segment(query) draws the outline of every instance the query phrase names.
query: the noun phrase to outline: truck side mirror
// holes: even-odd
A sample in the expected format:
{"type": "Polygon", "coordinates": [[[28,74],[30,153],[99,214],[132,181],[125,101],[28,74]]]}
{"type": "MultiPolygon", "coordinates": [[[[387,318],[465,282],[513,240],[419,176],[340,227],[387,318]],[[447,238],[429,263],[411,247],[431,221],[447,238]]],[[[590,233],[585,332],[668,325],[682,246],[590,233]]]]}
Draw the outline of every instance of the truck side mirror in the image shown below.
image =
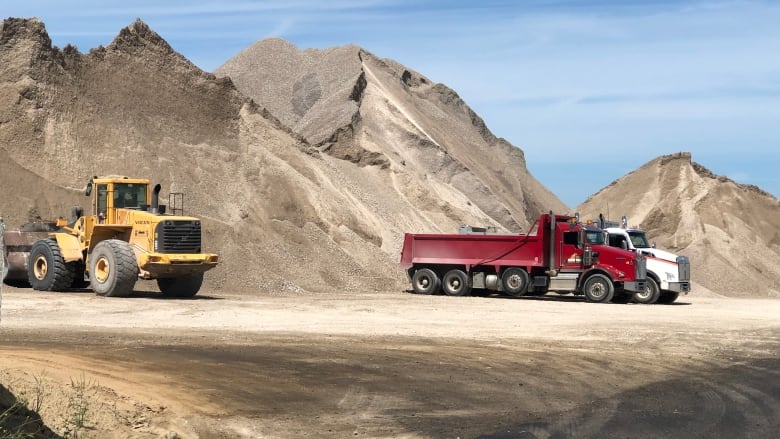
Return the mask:
{"type": "Polygon", "coordinates": [[[85,191],[85,196],[90,196],[92,191],[93,185],[92,181],[90,180],[87,184],[85,191]]]}
{"type": "Polygon", "coordinates": [[[652,248],[656,248],[656,243],[655,240],[652,244],[652,248]]]}

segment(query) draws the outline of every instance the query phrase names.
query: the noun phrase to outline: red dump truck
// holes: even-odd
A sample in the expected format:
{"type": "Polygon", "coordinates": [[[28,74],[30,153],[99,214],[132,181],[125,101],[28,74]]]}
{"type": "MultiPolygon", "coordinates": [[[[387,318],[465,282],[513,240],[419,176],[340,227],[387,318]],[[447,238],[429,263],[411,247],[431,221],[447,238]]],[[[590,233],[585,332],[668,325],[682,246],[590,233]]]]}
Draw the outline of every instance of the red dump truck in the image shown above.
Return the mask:
{"type": "Polygon", "coordinates": [[[584,295],[590,302],[625,302],[633,293],[645,290],[646,262],[643,255],[605,245],[605,233],[594,224],[581,224],[576,217],[551,214],[540,215],[527,234],[488,234],[483,230],[454,234],[405,234],[400,263],[407,273],[414,292],[420,294],[437,294],[441,289],[446,295],[459,296],[469,295],[473,288],[499,291],[511,296],[521,296],[527,294],[540,295],[550,291],[566,294],[584,295]]]}

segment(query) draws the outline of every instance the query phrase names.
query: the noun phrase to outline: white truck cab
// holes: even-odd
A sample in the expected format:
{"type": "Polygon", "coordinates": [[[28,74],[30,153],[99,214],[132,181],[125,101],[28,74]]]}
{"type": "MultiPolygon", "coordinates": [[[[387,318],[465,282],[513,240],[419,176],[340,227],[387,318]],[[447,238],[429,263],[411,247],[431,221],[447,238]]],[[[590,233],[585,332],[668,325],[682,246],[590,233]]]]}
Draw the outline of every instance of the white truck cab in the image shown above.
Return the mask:
{"type": "Polygon", "coordinates": [[[644,293],[634,293],[633,300],[640,303],[671,303],[678,299],[680,293],[686,294],[690,293],[690,262],[687,256],[679,256],[667,251],[655,248],[655,244],[650,244],[643,229],[627,228],[627,218],[623,216],[620,224],[602,219],[603,229],[608,234],[608,245],[641,253],[646,256],[647,271],[646,288],[644,293]]]}

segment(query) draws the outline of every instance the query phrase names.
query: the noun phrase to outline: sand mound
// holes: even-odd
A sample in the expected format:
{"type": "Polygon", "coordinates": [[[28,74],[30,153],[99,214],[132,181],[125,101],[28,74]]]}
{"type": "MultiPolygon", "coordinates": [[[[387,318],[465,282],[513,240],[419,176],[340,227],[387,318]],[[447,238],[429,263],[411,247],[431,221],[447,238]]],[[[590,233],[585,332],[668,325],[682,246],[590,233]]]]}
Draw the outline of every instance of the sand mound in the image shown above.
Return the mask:
{"type": "Polygon", "coordinates": [[[691,160],[689,152],[659,157],[617,180],[584,202],[578,209],[587,218],[609,211],[613,217],[628,216],[630,225],[638,225],[647,230],[649,237],[657,242],[658,247],[691,257],[693,281],[714,292],[735,296],[780,296],[780,218],[777,214],[780,203],[776,198],[754,186],[738,184],[725,177],[719,176],[691,160]]]}

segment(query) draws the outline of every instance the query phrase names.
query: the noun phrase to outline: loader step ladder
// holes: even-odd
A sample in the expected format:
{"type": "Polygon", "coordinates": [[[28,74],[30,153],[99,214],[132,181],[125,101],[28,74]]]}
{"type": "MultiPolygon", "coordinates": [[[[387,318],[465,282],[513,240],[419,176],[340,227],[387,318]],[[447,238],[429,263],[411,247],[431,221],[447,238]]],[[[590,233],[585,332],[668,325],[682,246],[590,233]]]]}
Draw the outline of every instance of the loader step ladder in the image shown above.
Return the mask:
{"type": "Polygon", "coordinates": [[[170,192],[169,195],[169,201],[168,205],[170,209],[170,213],[174,215],[178,214],[184,216],[184,192],[170,192]]]}

